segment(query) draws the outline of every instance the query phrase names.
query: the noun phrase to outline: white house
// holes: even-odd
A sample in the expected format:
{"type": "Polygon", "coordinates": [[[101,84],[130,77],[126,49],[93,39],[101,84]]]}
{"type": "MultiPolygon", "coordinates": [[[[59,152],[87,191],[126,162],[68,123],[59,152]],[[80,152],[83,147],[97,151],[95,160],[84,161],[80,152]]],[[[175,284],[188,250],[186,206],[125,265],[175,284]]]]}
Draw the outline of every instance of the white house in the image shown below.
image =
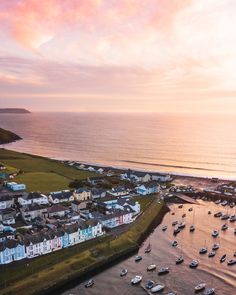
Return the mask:
{"type": "Polygon", "coordinates": [[[72,191],[66,190],[63,191],[53,192],[50,193],[48,197],[51,203],[56,204],[61,203],[70,202],[74,201],[74,197],[73,193],[70,192],[72,191]]]}
{"type": "Polygon", "coordinates": [[[0,210],[3,209],[9,208],[13,206],[14,202],[14,197],[10,195],[3,195],[1,196],[0,197],[0,210]]]}
{"type": "Polygon", "coordinates": [[[21,206],[32,205],[30,204],[47,205],[49,202],[47,196],[43,194],[36,192],[31,192],[33,193],[26,194],[19,197],[18,198],[18,202],[21,206]]]}
{"type": "Polygon", "coordinates": [[[170,174],[154,173],[156,174],[152,174],[152,180],[163,182],[168,182],[172,180],[172,178],[170,174]]]}
{"type": "Polygon", "coordinates": [[[154,194],[160,191],[160,185],[155,181],[149,181],[151,182],[147,182],[140,185],[136,188],[137,193],[141,195],[147,195],[154,194]]]}
{"type": "Polygon", "coordinates": [[[149,173],[136,171],[129,170],[125,173],[121,174],[121,179],[124,180],[128,180],[132,182],[147,182],[151,180],[151,175],[149,173]]]}

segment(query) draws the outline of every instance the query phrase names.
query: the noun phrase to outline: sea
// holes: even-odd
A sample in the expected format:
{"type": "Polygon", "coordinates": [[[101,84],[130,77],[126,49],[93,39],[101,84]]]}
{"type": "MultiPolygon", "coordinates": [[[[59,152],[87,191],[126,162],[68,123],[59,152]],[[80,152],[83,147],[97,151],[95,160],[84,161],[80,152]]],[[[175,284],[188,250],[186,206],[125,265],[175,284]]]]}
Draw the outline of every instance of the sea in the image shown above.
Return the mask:
{"type": "Polygon", "coordinates": [[[154,113],[150,114],[86,113],[33,113],[29,114],[0,114],[0,126],[16,133],[21,136],[23,140],[4,146],[7,148],[23,152],[35,154],[63,160],[73,160],[93,164],[153,171],[158,171],[178,174],[211,177],[218,177],[232,179],[236,179],[236,115],[178,114],[160,114],[154,113]]]}

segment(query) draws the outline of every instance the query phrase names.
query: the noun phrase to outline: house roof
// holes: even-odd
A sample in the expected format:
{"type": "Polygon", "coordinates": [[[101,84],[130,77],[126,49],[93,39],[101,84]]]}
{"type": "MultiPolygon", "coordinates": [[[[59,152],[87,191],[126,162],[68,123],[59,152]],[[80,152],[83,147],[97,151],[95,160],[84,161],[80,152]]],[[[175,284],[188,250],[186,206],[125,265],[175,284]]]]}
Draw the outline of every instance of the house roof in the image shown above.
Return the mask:
{"type": "Polygon", "coordinates": [[[44,206],[34,203],[36,204],[31,204],[26,206],[20,209],[22,210],[20,211],[29,212],[41,210],[45,210],[45,211],[49,208],[44,206]]]}
{"type": "Polygon", "coordinates": [[[11,195],[6,195],[8,194],[4,195],[1,195],[0,198],[0,202],[9,201],[10,201],[15,198],[11,195]]]}
{"type": "Polygon", "coordinates": [[[54,192],[50,193],[50,195],[52,198],[53,199],[69,199],[72,195],[73,194],[69,191],[62,191],[58,192],[54,192]]]}
{"type": "Polygon", "coordinates": [[[57,205],[53,205],[47,209],[47,210],[49,214],[51,213],[62,212],[68,210],[66,207],[59,204],[55,204],[57,205]]]}
{"type": "Polygon", "coordinates": [[[79,188],[74,191],[77,193],[89,192],[91,191],[85,188],[79,188]]]}
{"type": "Polygon", "coordinates": [[[4,251],[6,248],[11,249],[16,248],[19,244],[21,245],[23,244],[19,241],[14,239],[8,239],[0,243],[0,251],[4,251]]]}

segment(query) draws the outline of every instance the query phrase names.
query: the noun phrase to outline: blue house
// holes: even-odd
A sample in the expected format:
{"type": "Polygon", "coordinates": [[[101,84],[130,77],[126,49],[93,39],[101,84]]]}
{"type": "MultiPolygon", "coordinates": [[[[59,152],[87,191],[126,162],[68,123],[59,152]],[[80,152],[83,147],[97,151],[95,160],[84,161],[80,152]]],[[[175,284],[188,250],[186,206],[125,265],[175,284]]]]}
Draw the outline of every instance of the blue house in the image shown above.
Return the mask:
{"type": "Polygon", "coordinates": [[[158,192],[159,192],[159,184],[155,181],[152,181],[145,183],[141,185],[136,188],[137,193],[141,195],[147,195],[154,194],[158,192]]]}
{"type": "Polygon", "coordinates": [[[26,258],[26,256],[25,245],[22,243],[18,241],[13,239],[10,239],[0,243],[0,264],[7,264],[13,261],[21,260],[22,259],[26,258]]]}

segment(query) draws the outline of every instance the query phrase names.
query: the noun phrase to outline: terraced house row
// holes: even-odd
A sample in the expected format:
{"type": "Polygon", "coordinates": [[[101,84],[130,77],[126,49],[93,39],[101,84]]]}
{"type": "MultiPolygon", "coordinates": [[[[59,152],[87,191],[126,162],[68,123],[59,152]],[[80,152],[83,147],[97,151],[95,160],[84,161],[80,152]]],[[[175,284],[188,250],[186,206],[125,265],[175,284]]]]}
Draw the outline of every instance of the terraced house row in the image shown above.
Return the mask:
{"type": "Polygon", "coordinates": [[[21,235],[23,234],[12,235],[10,238],[8,237],[0,242],[0,264],[6,264],[28,258],[28,259],[54,252],[83,242],[103,235],[102,224],[94,219],[86,221],[80,220],[72,224],[62,226],[63,227],[52,230],[46,230],[34,233],[35,234],[29,234],[21,235]]]}

